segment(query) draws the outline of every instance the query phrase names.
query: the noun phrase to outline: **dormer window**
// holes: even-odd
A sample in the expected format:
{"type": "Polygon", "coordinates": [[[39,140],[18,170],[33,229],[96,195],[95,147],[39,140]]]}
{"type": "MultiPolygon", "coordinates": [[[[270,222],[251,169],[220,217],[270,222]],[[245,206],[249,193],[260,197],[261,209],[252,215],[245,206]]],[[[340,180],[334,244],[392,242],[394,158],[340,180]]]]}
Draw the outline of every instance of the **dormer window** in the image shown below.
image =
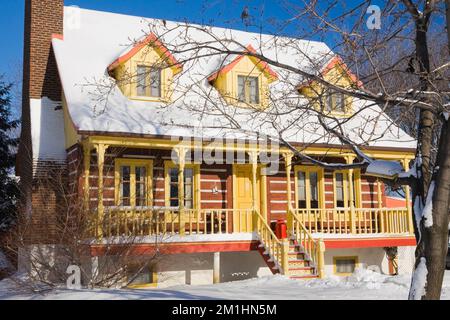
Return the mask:
{"type": "Polygon", "coordinates": [[[136,91],[138,96],[143,97],[148,97],[161,98],[161,69],[151,67],[142,65],[137,65],[137,89],[136,91]]]}
{"type": "Polygon", "coordinates": [[[332,112],[345,113],[346,111],[346,103],[344,94],[340,92],[335,91],[331,91],[326,95],[325,104],[324,102],[326,112],[332,112]]]}
{"type": "Polygon", "coordinates": [[[258,77],[243,76],[239,75],[238,78],[238,98],[239,102],[243,102],[249,104],[260,104],[259,89],[259,84],[258,77]]]}

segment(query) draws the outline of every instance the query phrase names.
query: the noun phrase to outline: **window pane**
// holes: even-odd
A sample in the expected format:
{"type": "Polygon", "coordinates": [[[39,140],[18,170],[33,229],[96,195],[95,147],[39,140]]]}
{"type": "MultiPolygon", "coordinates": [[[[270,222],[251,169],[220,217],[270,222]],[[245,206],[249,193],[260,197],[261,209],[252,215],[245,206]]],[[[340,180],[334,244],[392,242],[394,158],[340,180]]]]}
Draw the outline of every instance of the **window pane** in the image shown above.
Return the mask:
{"type": "Polygon", "coordinates": [[[238,76],[238,100],[242,102],[245,102],[245,77],[243,76],[238,76]]]}
{"type": "Polygon", "coordinates": [[[169,170],[170,182],[170,206],[176,207],[179,205],[178,202],[178,169],[174,168],[173,168],[169,170]]]}
{"type": "Polygon", "coordinates": [[[193,209],[193,169],[185,169],[185,179],[184,183],[185,191],[185,207],[189,209],[193,209]]]}
{"type": "Polygon", "coordinates": [[[152,69],[150,73],[150,80],[151,96],[154,97],[161,97],[161,70],[159,69],[152,69]]]}
{"type": "Polygon", "coordinates": [[[138,66],[137,69],[137,95],[140,96],[146,96],[147,81],[148,67],[144,66],[138,66]]]}
{"type": "Polygon", "coordinates": [[[130,171],[130,166],[121,166],[120,169],[120,188],[119,192],[120,196],[119,202],[120,200],[120,205],[126,206],[130,206],[130,175],[131,169],[130,171]]]}
{"type": "Polygon", "coordinates": [[[135,169],[136,191],[136,205],[139,206],[146,206],[147,204],[146,189],[147,191],[146,180],[146,168],[144,167],[136,167],[135,169]]]}
{"type": "Polygon", "coordinates": [[[298,202],[299,200],[298,207],[301,208],[306,208],[306,173],[302,171],[299,171],[298,174],[298,179],[297,183],[298,187],[298,202]]]}
{"type": "Polygon", "coordinates": [[[342,93],[335,93],[335,107],[336,111],[343,112],[345,112],[345,101],[344,97],[342,93]]]}
{"type": "Polygon", "coordinates": [[[325,111],[330,112],[334,109],[333,102],[333,96],[332,92],[330,92],[326,95],[325,110],[325,111]]]}
{"type": "Polygon", "coordinates": [[[353,273],[355,269],[356,265],[356,263],[355,259],[337,259],[336,262],[336,272],[339,273],[353,273]]]}
{"type": "Polygon", "coordinates": [[[316,172],[310,172],[309,180],[310,184],[310,195],[311,193],[310,206],[312,208],[318,208],[319,204],[318,191],[318,173],[316,172]]]}
{"type": "Polygon", "coordinates": [[[343,184],[343,173],[337,173],[335,174],[336,186],[336,200],[339,201],[344,201],[343,184]]]}
{"type": "Polygon", "coordinates": [[[254,77],[249,77],[248,80],[250,92],[250,103],[254,104],[258,104],[259,102],[259,95],[258,78],[254,77]]]}

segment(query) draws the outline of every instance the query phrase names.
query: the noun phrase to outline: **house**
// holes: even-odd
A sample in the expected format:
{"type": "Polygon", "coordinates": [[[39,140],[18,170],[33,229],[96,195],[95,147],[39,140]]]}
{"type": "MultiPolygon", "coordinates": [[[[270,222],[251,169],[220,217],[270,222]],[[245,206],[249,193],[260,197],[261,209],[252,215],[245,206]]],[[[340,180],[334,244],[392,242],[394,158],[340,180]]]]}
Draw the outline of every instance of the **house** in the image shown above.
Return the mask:
{"type": "MultiPolygon", "coordinates": [[[[279,37],[275,39],[294,43],[305,56],[287,47],[274,47],[274,37],[229,29],[209,28],[64,6],[63,0],[26,0],[23,121],[18,170],[26,191],[26,209],[36,223],[56,220],[61,192],[41,182],[56,171],[65,172],[71,201],[88,212],[93,225],[86,251],[89,263],[111,258],[110,247],[123,245],[117,240],[133,236],[132,254],[142,259],[154,253],[156,239],[160,239],[161,260],[143,275],[143,284],[163,286],[182,283],[199,284],[237,280],[273,273],[280,273],[298,279],[350,274],[357,267],[376,268],[385,273],[393,272],[393,265],[398,265],[398,272],[410,272],[413,266],[415,242],[409,192],[399,206],[390,207],[382,180],[357,167],[346,167],[336,170],[317,165],[316,161],[345,165],[359,161],[351,148],[325,132],[313,112],[305,112],[284,131],[285,140],[310,158],[303,158],[284,145],[262,144],[251,132],[275,133],[273,123],[258,117],[271,107],[271,96],[285,98],[283,79],[296,80],[289,92],[290,101],[312,102],[337,119],[349,119],[342,126],[368,156],[374,159],[398,161],[407,171],[415,153],[416,142],[388,118],[378,106],[338,93],[322,95],[320,83],[307,81],[249,55],[223,54],[214,57],[202,56],[197,50],[195,60],[177,47],[186,33],[192,41],[204,41],[205,31],[218,36],[231,35],[245,46],[245,52],[263,51],[265,56],[316,72],[339,86],[362,85],[346,66],[324,43],[279,37]],[[201,107],[213,108],[207,102],[213,98],[221,102],[225,110],[232,110],[244,129],[226,128],[224,118],[210,110],[201,113],[201,107]],[[230,155],[231,161],[213,161],[219,152],[230,155]],[[227,143],[213,144],[215,138],[225,139],[227,143]],[[397,258],[387,253],[398,251],[397,258]]],[[[34,233],[30,245],[52,244],[51,233],[34,233]]],[[[281,116],[277,120],[281,126],[292,118],[281,116]]]]}

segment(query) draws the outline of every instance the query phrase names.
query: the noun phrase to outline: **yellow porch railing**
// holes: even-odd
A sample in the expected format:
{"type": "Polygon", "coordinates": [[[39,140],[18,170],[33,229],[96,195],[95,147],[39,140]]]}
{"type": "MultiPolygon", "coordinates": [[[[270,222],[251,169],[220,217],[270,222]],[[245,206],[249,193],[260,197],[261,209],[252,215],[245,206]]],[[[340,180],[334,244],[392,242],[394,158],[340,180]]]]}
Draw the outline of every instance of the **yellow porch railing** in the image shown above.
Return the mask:
{"type": "Polygon", "coordinates": [[[410,233],[414,232],[410,228],[408,208],[334,208],[332,209],[295,209],[294,212],[302,224],[312,233],[354,234],[375,234],[382,233],[395,234],[410,233]]]}
{"type": "Polygon", "coordinates": [[[266,221],[263,217],[259,212],[255,210],[254,212],[256,225],[256,229],[257,233],[260,238],[261,243],[264,247],[267,253],[275,264],[279,269],[280,273],[287,275],[289,270],[288,263],[289,243],[287,239],[283,240],[278,239],[266,221]]]}
{"type": "Polygon", "coordinates": [[[131,207],[110,207],[105,209],[103,219],[97,220],[96,230],[96,234],[104,237],[125,236],[144,236],[167,235],[218,234],[227,234],[247,232],[253,232],[252,221],[252,209],[184,209],[181,213],[178,208],[131,207]]]}

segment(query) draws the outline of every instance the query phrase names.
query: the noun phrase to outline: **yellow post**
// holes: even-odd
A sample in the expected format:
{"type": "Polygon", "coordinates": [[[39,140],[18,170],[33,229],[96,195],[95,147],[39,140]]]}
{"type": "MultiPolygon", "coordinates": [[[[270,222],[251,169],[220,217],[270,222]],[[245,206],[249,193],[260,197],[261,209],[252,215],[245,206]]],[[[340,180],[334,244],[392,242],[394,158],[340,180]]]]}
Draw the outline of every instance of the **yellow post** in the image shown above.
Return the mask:
{"type": "Polygon", "coordinates": [[[177,150],[179,166],[178,175],[178,191],[179,213],[179,228],[180,228],[179,232],[181,236],[185,235],[185,220],[186,222],[185,216],[184,203],[185,199],[184,190],[184,180],[185,158],[186,152],[185,148],[179,148],[177,150]]]}
{"type": "Polygon", "coordinates": [[[256,230],[257,224],[257,216],[255,213],[256,210],[258,210],[257,205],[257,191],[258,193],[257,186],[257,167],[258,153],[254,151],[249,153],[251,165],[252,165],[252,203],[253,211],[252,218],[253,216],[252,223],[252,227],[249,231],[256,230]]]}
{"type": "Polygon", "coordinates": [[[292,210],[293,212],[292,205],[292,199],[291,180],[292,160],[293,154],[291,153],[286,153],[282,156],[284,156],[285,162],[286,175],[287,189],[286,187],[287,195],[287,226],[288,236],[291,236],[293,231],[293,221],[292,210]]]}
{"type": "Polygon", "coordinates": [[[103,228],[104,208],[103,199],[104,183],[103,178],[104,170],[104,166],[105,152],[108,146],[102,143],[94,144],[97,153],[97,157],[98,179],[98,196],[97,219],[97,236],[100,240],[103,236],[103,228]]]}
{"type": "Polygon", "coordinates": [[[83,190],[84,194],[83,202],[84,208],[87,214],[89,210],[90,196],[89,187],[90,165],[91,149],[89,144],[85,143],[83,146],[83,163],[84,169],[83,167],[84,173],[84,186],[83,190]]]}
{"type": "MultiPolygon", "coordinates": [[[[404,190],[405,194],[405,198],[407,211],[408,217],[408,229],[410,234],[414,234],[414,229],[411,204],[410,192],[411,194],[410,188],[409,186],[405,186],[404,190]]],[[[404,170],[407,171],[409,170],[409,160],[405,158],[402,162],[403,164],[404,170]]]]}
{"type": "MultiPolygon", "coordinates": [[[[380,214],[381,233],[385,233],[386,229],[385,220],[385,216],[383,212],[382,205],[382,198],[381,183],[379,179],[377,179],[377,198],[378,206],[380,214]]],[[[387,216],[386,218],[388,218],[387,216]]]]}
{"type": "Polygon", "coordinates": [[[324,278],[325,276],[325,272],[324,268],[325,264],[325,260],[324,256],[325,250],[325,244],[322,238],[318,240],[318,262],[317,264],[318,270],[317,270],[319,278],[324,278]]]}
{"type": "Polygon", "coordinates": [[[289,246],[289,240],[287,239],[283,239],[282,241],[281,260],[281,266],[283,270],[283,275],[289,275],[289,256],[288,254],[290,249],[289,246]]]}
{"type": "MultiPolygon", "coordinates": [[[[350,212],[350,226],[351,232],[352,234],[356,234],[356,216],[354,204],[354,196],[353,175],[353,169],[349,169],[348,172],[348,183],[349,187],[348,194],[349,192],[350,212]]],[[[347,164],[349,164],[353,163],[354,157],[352,156],[347,156],[346,159],[347,164]]]]}

